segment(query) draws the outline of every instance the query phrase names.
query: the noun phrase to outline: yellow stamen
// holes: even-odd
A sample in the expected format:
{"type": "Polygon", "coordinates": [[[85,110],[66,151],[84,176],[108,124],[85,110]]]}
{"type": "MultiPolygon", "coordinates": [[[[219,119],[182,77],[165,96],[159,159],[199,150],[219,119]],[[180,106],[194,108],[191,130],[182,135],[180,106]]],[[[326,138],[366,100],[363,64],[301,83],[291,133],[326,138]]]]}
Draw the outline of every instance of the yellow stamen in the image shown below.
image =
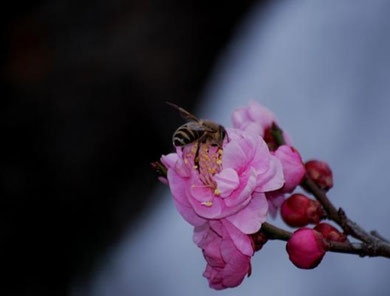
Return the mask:
{"type": "Polygon", "coordinates": [[[222,192],[218,189],[215,189],[214,192],[215,195],[220,195],[221,193],[222,192]]]}
{"type": "Polygon", "coordinates": [[[202,202],[201,204],[206,206],[209,207],[213,205],[214,204],[210,201],[205,201],[207,202],[202,202]]]}
{"type": "Polygon", "coordinates": [[[220,159],[219,159],[215,162],[219,165],[223,164],[222,163],[222,160],[220,159]]]}

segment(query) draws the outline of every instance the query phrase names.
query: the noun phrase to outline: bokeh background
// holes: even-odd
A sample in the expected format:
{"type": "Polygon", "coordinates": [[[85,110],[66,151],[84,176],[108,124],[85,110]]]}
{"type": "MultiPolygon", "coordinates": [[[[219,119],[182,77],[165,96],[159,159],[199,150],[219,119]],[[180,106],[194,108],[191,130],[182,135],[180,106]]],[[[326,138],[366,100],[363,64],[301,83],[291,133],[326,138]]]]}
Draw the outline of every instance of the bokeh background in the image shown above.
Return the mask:
{"type": "Polygon", "coordinates": [[[311,271],[298,270],[289,262],[282,242],[270,242],[252,260],[253,273],[240,287],[220,292],[210,290],[201,274],[206,266],[201,252],[192,242],[192,229],[175,211],[167,188],[156,181],[148,163],[171,150],[171,134],[182,121],[163,101],[170,100],[198,114],[229,126],[231,110],[254,99],[272,109],[305,159],[318,158],[328,161],[334,171],[336,186],[329,194],[336,205],[342,205],[350,216],[368,229],[375,229],[390,238],[389,220],[390,200],[387,195],[390,140],[390,34],[389,3],[384,1],[245,1],[231,3],[220,1],[75,1],[58,1],[12,2],[9,10],[3,10],[2,80],[4,85],[4,96],[1,100],[2,141],[0,215],[1,242],[2,295],[60,295],[83,296],[166,295],[377,295],[390,295],[390,261],[381,258],[367,259],[350,255],[328,254],[319,267],[311,271]]]}

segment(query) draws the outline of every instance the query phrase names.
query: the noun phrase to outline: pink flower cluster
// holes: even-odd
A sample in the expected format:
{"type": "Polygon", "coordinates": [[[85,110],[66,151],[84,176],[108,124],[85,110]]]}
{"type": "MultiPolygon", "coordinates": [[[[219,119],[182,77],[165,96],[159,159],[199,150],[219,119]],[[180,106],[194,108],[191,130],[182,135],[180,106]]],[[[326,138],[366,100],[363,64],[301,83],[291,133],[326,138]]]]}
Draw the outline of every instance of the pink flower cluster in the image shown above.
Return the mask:
{"type": "Polygon", "coordinates": [[[264,140],[264,136],[276,121],[275,116],[268,110],[253,102],[246,108],[237,109],[232,116],[234,128],[226,129],[228,134],[221,148],[203,144],[198,148],[196,142],[177,149],[175,153],[162,156],[161,161],[167,169],[167,180],[177,209],[184,219],[195,227],[193,240],[202,250],[207,263],[204,275],[208,280],[211,288],[222,289],[239,285],[247,274],[251,272],[250,259],[254,252],[254,245],[251,235],[259,231],[269,212],[274,215],[277,208],[283,200],[284,193],[291,192],[299,184],[305,172],[299,153],[289,145],[283,145],[270,152],[270,144],[264,140]]]}

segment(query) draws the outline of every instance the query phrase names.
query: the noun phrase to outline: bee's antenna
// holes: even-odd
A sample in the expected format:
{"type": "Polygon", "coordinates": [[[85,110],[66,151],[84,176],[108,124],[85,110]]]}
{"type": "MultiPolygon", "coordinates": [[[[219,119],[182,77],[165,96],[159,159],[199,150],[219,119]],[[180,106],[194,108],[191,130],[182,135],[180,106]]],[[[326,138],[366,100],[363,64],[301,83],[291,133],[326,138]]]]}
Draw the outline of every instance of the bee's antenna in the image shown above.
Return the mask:
{"type": "Polygon", "coordinates": [[[175,104],[168,101],[165,101],[165,103],[174,108],[180,111],[182,108],[175,104]]]}
{"type": "Polygon", "coordinates": [[[175,104],[168,101],[165,101],[165,103],[179,111],[179,112],[183,118],[191,121],[195,121],[197,122],[200,120],[195,116],[193,115],[189,112],[175,104]]]}

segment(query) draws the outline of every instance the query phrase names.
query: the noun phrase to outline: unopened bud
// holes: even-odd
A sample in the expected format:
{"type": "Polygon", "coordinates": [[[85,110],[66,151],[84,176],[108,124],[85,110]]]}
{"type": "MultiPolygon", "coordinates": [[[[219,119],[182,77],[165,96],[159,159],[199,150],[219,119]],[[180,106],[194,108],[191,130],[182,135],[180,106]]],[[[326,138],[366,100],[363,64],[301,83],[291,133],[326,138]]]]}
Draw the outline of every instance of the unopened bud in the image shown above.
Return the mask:
{"type": "Polygon", "coordinates": [[[307,174],[316,184],[320,189],[327,191],[331,188],[333,187],[333,179],[332,172],[328,164],[322,161],[314,160],[312,160],[305,163],[305,166],[307,174]]]}
{"type": "Polygon", "coordinates": [[[272,125],[264,130],[264,140],[268,146],[268,147],[270,151],[274,151],[280,146],[285,144],[285,140],[283,134],[283,132],[275,122],[273,122],[272,125]]]}
{"type": "Polygon", "coordinates": [[[316,267],[321,261],[327,250],[327,246],[323,238],[322,234],[313,229],[307,228],[301,228],[294,232],[292,236],[288,241],[286,247],[289,257],[293,264],[299,268],[306,269],[311,269],[316,267]]]}
{"type": "Polygon", "coordinates": [[[258,251],[262,249],[262,248],[268,240],[268,238],[265,234],[261,232],[257,232],[257,233],[251,235],[253,246],[254,251],[258,251]]]}
{"type": "Polygon", "coordinates": [[[340,232],[334,227],[331,225],[327,223],[319,223],[314,229],[322,234],[324,238],[331,241],[344,242],[348,239],[347,238],[346,235],[340,232]]]}
{"type": "Polygon", "coordinates": [[[317,200],[313,200],[301,194],[294,194],[282,202],[281,209],[281,215],[286,224],[293,227],[301,227],[311,223],[315,224],[319,223],[321,219],[326,215],[321,205],[317,200]]]}
{"type": "Polygon", "coordinates": [[[157,161],[151,163],[152,168],[155,172],[157,174],[158,178],[162,183],[167,185],[168,184],[167,175],[167,169],[161,161],[157,161]]]}

